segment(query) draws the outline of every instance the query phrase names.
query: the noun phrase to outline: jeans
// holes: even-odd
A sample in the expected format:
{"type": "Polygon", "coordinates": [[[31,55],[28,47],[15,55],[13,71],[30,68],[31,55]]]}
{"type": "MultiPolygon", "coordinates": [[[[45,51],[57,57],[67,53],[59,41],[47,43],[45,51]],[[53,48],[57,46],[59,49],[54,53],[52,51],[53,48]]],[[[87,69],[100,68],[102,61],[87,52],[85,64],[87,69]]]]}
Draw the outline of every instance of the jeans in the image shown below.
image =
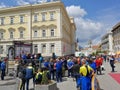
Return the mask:
{"type": "Polygon", "coordinates": [[[26,82],[25,78],[20,79],[22,80],[21,87],[20,85],[20,90],[25,90],[25,82],[26,82]]]}
{"type": "Polygon", "coordinates": [[[30,79],[26,79],[26,90],[29,90],[29,83],[30,79]]]}
{"type": "Polygon", "coordinates": [[[1,80],[4,80],[5,73],[5,69],[1,70],[1,80]]]}
{"type": "Polygon", "coordinates": [[[56,72],[56,76],[57,82],[62,82],[62,70],[57,70],[56,72]]]}
{"type": "Polygon", "coordinates": [[[69,76],[73,77],[72,69],[68,69],[68,78],[69,76]]]}

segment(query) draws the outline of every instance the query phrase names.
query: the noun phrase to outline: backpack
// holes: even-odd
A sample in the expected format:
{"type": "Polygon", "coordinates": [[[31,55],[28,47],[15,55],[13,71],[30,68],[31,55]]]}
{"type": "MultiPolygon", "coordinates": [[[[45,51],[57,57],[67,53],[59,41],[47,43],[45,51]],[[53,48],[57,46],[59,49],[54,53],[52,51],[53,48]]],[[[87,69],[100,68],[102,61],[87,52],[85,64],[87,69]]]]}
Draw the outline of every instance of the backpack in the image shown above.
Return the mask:
{"type": "Polygon", "coordinates": [[[24,77],[22,72],[19,72],[18,75],[19,78],[23,78],[24,77]]]}

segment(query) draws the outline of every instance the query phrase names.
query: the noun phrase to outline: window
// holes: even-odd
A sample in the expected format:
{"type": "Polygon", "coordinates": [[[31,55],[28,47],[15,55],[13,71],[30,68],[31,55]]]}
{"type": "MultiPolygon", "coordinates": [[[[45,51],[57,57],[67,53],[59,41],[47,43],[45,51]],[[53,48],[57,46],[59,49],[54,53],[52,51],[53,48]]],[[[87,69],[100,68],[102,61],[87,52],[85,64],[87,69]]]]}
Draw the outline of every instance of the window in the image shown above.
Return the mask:
{"type": "Polygon", "coordinates": [[[38,52],[38,46],[36,44],[34,47],[34,53],[37,54],[38,52]]]}
{"type": "Polygon", "coordinates": [[[42,30],[42,37],[45,37],[46,35],[46,31],[44,30],[42,30]]]}
{"type": "Polygon", "coordinates": [[[42,53],[46,53],[46,45],[44,43],[42,46],[42,53]]]}
{"type": "Polygon", "coordinates": [[[10,39],[13,39],[13,31],[10,31],[10,39]]]}
{"type": "Polygon", "coordinates": [[[53,20],[54,19],[54,15],[52,11],[50,14],[50,20],[53,20]]]}
{"type": "Polygon", "coordinates": [[[55,50],[53,49],[55,49],[55,45],[53,44],[52,43],[50,47],[50,51],[52,54],[55,50]]]}
{"type": "Polygon", "coordinates": [[[0,54],[3,54],[3,46],[0,46],[0,54]]]}
{"type": "Polygon", "coordinates": [[[3,39],[3,32],[0,32],[0,39],[3,39]]]}
{"type": "Polygon", "coordinates": [[[23,38],[24,36],[24,32],[22,31],[20,31],[20,38],[23,38]]]}
{"type": "Polygon", "coordinates": [[[42,13],[42,21],[45,21],[45,13],[42,13]]]}
{"type": "Polygon", "coordinates": [[[1,20],[0,25],[4,25],[4,18],[2,16],[1,20]]]}
{"type": "Polygon", "coordinates": [[[24,21],[24,16],[20,16],[20,23],[23,23],[24,21]]]}
{"type": "Polygon", "coordinates": [[[51,29],[51,36],[54,36],[54,29],[51,29]]]}
{"type": "Polygon", "coordinates": [[[14,18],[12,17],[10,17],[10,24],[13,24],[14,22],[14,18]]]}
{"type": "Polygon", "coordinates": [[[34,16],[34,21],[37,22],[38,20],[38,15],[36,13],[34,16]]]}
{"type": "Polygon", "coordinates": [[[37,30],[35,30],[34,33],[34,37],[37,37],[37,30]]]}

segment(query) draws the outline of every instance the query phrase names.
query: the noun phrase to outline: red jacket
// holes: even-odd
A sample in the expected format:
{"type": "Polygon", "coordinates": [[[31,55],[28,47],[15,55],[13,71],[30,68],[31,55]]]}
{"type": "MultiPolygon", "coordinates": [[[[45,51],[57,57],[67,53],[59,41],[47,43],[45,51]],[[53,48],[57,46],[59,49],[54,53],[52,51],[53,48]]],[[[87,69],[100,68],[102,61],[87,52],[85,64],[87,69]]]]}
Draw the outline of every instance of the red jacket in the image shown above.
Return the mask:
{"type": "Polygon", "coordinates": [[[96,63],[97,68],[98,67],[102,65],[103,59],[104,58],[99,57],[101,58],[96,59],[96,62],[95,60],[96,63]]]}

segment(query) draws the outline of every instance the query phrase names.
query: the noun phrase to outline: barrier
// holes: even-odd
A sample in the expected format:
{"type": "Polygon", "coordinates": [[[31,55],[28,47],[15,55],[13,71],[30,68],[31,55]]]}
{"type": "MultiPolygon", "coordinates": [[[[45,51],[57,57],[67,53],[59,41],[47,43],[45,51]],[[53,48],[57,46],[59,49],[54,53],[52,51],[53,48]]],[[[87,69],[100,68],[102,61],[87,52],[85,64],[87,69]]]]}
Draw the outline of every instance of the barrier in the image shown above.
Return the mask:
{"type": "Polygon", "coordinates": [[[92,90],[100,90],[100,88],[98,80],[95,76],[94,74],[92,77],[91,84],[92,90]]]}

